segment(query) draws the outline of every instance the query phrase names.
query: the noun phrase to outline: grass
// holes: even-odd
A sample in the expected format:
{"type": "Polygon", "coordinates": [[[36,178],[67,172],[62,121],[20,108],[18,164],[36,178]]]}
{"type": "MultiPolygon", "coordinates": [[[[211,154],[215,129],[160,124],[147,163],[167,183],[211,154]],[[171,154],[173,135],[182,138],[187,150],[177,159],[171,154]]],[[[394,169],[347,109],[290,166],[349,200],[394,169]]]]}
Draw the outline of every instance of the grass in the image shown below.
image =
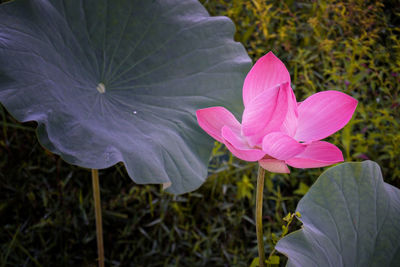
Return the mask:
{"type": "MultiPolygon", "coordinates": [[[[235,266],[246,266],[257,253],[254,218],[254,209],[255,201],[252,189],[247,188],[244,177],[249,177],[250,184],[254,184],[256,165],[237,161],[230,157],[229,162],[220,162],[218,158],[225,158],[226,150],[220,145],[214,160],[215,167],[221,167],[212,171],[206,184],[198,191],[180,196],[174,196],[164,193],[159,186],[141,186],[133,183],[120,165],[100,171],[105,248],[108,265],[119,266],[200,266],[208,265],[219,266],[229,263],[235,266]],[[249,196],[240,197],[238,184],[243,192],[249,191],[249,196]]],[[[49,263],[56,263],[60,266],[78,265],[83,266],[94,266],[96,251],[95,230],[90,171],[81,168],[68,165],[59,158],[45,151],[37,143],[34,133],[10,128],[8,135],[20,135],[25,137],[25,143],[11,143],[7,166],[16,166],[7,170],[2,168],[0,182],[2,204],[0,209],[1,241],[1,262],[6,266],[18,266],[26,263],[33,266],[45,266],[49,263]]],[[[294,209],[294,201],[288,201],[279,193],[266,201],[265,220],[271,225],[277,225],[282,220],[274,222],[275,218],[284,216],[288,208],[294,209]],[[277,200],[286,205],[277,205],[277,200]]],[[[282,175],[273,175],[274,182],[286,184],[289,177],[282,175]]]]}
{"type": "MultiPolygon", "coordinates": [[[[242,42],[251,57],[255,60],[271,50],[284,61],[292,77],[293,88],[299,101],[321,90],[338,90],[350,94],[359,100],[357,111],[351,122],[341,131],[328,139],[340,147],[347,161],[374,160],[381,166],[385,181],[400,188],[400,87],[400,17],[400,7],[393,1],[345,1],[341,2],[319,1],[304,2],[286,1],[217,1],[201,1],[212,15],[225,15],[231,18],[237,26],[236,40],[242,42]]],[[[222,145],[216,144],[211,161],[207,182],[197,191],[180,196],[173,196],[163,192],[160,186],[143,186],[134,184],[127,175],[122,164],[100,171],[106,265],[114,266],[248,266],[257,254],[254,217],[255,201],[256,164],[243,162],[232,157],[222,145]]],[[[69,165],[40,146],[35,135],[35,122],[19,124],[1,107],[0,156],[0,266],[94,266],[97,253],[90,170],[69,165]]],[[[264,229],[267,254],[273,249],[272,234],[280,236],[286,213],[294,211],[298,201],[324,169],[291,169],[292,174],[267,174],[264,200],[264,229]]],[[[292,223],[291,230],[298,228],[300,223],[292,223]]],[[[286,258],[280,254],[282,267],[286,258]]]]}

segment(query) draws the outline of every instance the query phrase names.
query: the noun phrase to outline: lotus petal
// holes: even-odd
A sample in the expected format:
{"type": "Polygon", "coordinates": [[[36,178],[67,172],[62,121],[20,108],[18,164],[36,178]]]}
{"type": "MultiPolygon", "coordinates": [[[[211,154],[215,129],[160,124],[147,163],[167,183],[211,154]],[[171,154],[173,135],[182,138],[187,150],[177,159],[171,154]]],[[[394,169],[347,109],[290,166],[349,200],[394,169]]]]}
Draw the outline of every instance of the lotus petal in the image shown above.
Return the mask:
{"type": "Polygon", "coordinates": [[[278,85],[284,83],[290,83],[290,76],[285,66],[272,52],[268,52],[266,55],[257,60],[257,61],[251,70],[246,77],[243,87],[243,100],[245,107],[255,98],[266,90],[274,88],[278,85]]]}
{"type": "Polygon", "coordinates": [[[235,129],[237,128],[240,129],[241,127],[240,123],[236,119],[233,114],[226,109],[222,107],[211,107],[209,108],[201,109],[196,111],[197,119],[199,124],[201,128],[211,136],[218,141],[223,143],[222,132],[222,128],[226,125],[235,129]]]}
{"type": "Polygon", "coordinates": [[[280,160],[272,159],[262,159],[258,161],[261,167],[270,172],[275,173],[290,173],[290,171],[284,161],[280,160]]]}
{"type": "Polygon", "coordinates": [[[264,157],[266,153],[259,149],[250,147],[243,136],[240,135],[240,128],[232,129],[225,125],[222,129],[222,135],[224,139],[224,143],[233,154],[237,157],[243,160],[250,161],[256,161],[264,157]]]}
{"type": "Polygon", "coordinates": [[[286,117],[288,109],[288,99],[290,96],[291,89],[288,83],[284,83],[262,93],[252,100],[244,109],[242,120],[242,130],[244,137],[245,135],[251,147],[252,146],[261,146],[263,137],[270,132],[279,131],[286,117]]]}
{"type": "Polygon", "coordinates": [[[269,134],[268,134],[263,138],[262,147],[263,151],[270,156],[277,159],[282,160],[286,160],[292,158],[301,153],[306,149],[306,145],[300,143],[288,135],[284,133],[280,132],[274,132],[269,134]]]}
{"type": "Polygon", "coordinates": [[[357,106],[357,100],[339,91],[324,91],[312,95],[302,102],[298,109],[298,124],[295,139],[299,141],[304,141],[306,142],[320,140],[336,132],[345,126],[351,118],[357,106]]]}
{"type": "Polygon", "coordinates": [[[301,153],[297,155],[293,158],[286,160],[286,163],[290,166],[297,168],[314,168],[328,166],[333,164],[338,163],[343,161],[343,156],[341,151],[334,145],[330,143],[323,141],[316,141],[307,145],[306,149],[301,153]]]}
{"type": "Polygon", "coordinates": [[[289,95],[287,100],[288,102],[288,108],[286,116],[284,121],[282,125],[281,126],[280,131],[285,133],[292,137],[294,137],[297,129],[298,121],[298,113],[297,108],[298,110],[298,105],[293,90],[288,90],[289,95]]]}

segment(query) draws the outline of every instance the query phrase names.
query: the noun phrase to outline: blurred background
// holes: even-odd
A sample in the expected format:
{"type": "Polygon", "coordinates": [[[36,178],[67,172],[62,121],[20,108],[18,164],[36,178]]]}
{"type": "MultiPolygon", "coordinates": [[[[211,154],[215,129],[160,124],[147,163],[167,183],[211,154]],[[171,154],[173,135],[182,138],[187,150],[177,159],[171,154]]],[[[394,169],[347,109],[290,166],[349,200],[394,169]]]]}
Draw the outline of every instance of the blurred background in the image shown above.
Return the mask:
{"type": "MultiPolygon", "coordinates": [[[[359,102],[355,115],[345,128],[327,139],[342,150],[346,161],[374,160],[381,166],[385,182],[400,188],[400,1],[269,1],[257,0],[247,1],[201,0],[212,16],[224,15],[232,19],[238,29],[234,39],[243,44],[254,62],[270,50],[284,62],[291,75],[292,85],[299,102],[315,92],[326,90],[338,90],[355,97],[359,102]]],[[[106,266],[248,266],[257,254],[254,215],[257,164],[244,162],[232,157],[222,145],[216,143],[210,162],[209,176],[205,184],[197,191],[179,196],[168,195],[157,185],[142,186],[134,184],[120,164],[100,172],[106,266]]],[[[97,249],[90,170],[69,165],[40,146],[35,134],[36,123],[19,123],[8,114],[4,107],[0,107],[0,266],[96,266],[97,249]]],[[[274,243],[281,233],[285,215],[294,211],[298,202],[324,169],[292,169],[290,174],[267,174],[264,201],[264,233],[267,240],[267,255],[273,250],[274,243]]],[[[289,231],[299,229],[301,223],[294,222],[289,231]]],[[[286,257],[280,254],[282,267],[286,257]]]]}

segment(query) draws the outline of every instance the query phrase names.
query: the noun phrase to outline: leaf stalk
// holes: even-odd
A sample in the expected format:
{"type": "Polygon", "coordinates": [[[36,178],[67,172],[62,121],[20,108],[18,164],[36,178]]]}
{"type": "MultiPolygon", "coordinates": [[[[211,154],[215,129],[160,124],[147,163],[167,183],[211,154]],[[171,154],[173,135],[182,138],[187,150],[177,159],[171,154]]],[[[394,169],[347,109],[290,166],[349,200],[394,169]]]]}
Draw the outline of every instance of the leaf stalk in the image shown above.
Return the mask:
{"type": "Polygon", "coordinates": [[[98,258],[98,263],[99,267],[104,267],[104,250],[103,239],[102,218],[101,210],[100,191],[99,179],[98,170],[96,169],[92,169],[92,183],[94,200],[95,208],[96,233],[97,238],[98,258]]]}
{"type": "Polygon", "coordinates": [[[264,181],[265,175],[265,171],[260,165],[258,169],[258,170],[256,198],[256,228],[257,240],[259,259],[259,265],[260,267],[264,267],[265,259],[264,245],[263,238],[262,217],[263,197],[264,181]]]}

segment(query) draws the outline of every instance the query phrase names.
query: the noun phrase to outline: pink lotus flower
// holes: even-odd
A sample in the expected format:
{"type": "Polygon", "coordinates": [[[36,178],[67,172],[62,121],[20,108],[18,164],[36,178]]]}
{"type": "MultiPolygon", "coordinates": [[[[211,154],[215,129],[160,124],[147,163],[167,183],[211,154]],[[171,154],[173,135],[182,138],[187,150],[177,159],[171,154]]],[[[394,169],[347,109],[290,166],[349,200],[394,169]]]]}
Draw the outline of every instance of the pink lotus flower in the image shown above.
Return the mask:
{"type": "Polygon", "coordinates": [[[271,172],[286,173],[290,172],[287,165],[297,168],[313,168],[326,166],[344,161],[342,152],[333,144],[320,140],[336,132],[345,126],[351,118],[357,105],[357,100],[343,93],[336,91],[326,91],[317,93],[298,103],[291,88],[290,76],[285,66],[273,53],[271,51],[257,61],[246,77],[243,88],[243,94],[244,110],[241,123],[226,109],[222,107],[213,107],[197,110],[196,114],[198,122],[201,128],[218,141],[224,143],[235,156],[245,161],[258,161],[263,168],[271,172]]]}

